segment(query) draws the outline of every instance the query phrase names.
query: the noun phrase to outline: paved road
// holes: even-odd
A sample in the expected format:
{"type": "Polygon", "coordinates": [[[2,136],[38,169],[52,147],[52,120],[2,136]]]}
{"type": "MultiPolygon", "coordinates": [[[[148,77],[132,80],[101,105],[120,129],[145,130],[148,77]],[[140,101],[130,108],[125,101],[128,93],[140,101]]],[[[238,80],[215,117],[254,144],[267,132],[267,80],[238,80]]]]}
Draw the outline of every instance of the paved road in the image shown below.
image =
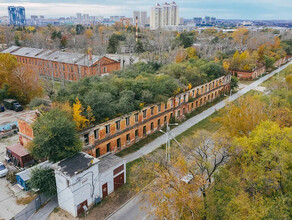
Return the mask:
{"type": "Polygon", "coordinates": [[[58,202],[56,197],[55,197],[43,207],[36,212],[31,216],[30,217],[28,220],[46,220],[52,211],[58,206],[58,202]]]}
{"type": "Polygon", "coordinates": [[[106,219],[109,220],[126,220],[124,219],[133,220],[152,220],[155,218],[154,217],[149,215],[146,210],[141,208],[141,207],[145,207],[149,208],[149,204],[148,204],[142,200],[141,195],[140,193],[139,195],[135,197],[130,200],[120,209],[116,212],[111,215],[111,216],[106,219]]]}
{"type": "MultiPolygon", "coordinates": [[[[226,104],[226,100],[223,100],[212,107],[193,117],[189,119],[180,125],[172,129],[171,132],[172,136],[175,137],[187,130],[204,119],[208,117],[213,114],[216,110],[222,109],[226,104]]],[[[139,150],[135,152],[124,157],[124,159],[128,162],[130,162],[150,153],[151,152],[158,148],[166,142],[166,135],[162,135],[156,139],[151,142],[147,144],[139,150]]],[[[292,64],[292,60],[290,62],[281,67],[269,74],[257,80],[249,85],[248,85],[233,95],[228,98],[228,101],[231,102],[237,99],[241,96],[250,91],[256,88],[257,86],[271,77],[288,66],[288,65],[292,64]]]]}
{"type": "MultiPolygon", "coordinates": [[[[112,220],[122,220],[126,219],[131,220],[145,220],[154,219],[152,215],[151,217],[145,210],[141,210],[141,207],[150,206],[141,200],[141,195],[139,194],[118,210],[111,216],[107,219],[112,220]]],[[[195,116],[186,121],[179,126],[175,127],[171,132],[174,137],[182,133],[187,130],[191,127],[209,116],[215,112],[215,109],[218,110],[222,108],[226,105],[226,100],[224,100],[214,106],[195,116]]],[[[165,143],[166,139],[166,135],[163,135],[146,145],[138,151],[134,153],[128,155],[124,157],[128,162],[132,161],[136,159],[153,151],[165,143]]],[[[255,89],[259,85],[277,73],[277,72],[282,70],[292,63],[292,60],[290,62],[269,74],[248,85],[235,94],[229,97],[228,101],[232,102],[251,90],[255,89]]]]}

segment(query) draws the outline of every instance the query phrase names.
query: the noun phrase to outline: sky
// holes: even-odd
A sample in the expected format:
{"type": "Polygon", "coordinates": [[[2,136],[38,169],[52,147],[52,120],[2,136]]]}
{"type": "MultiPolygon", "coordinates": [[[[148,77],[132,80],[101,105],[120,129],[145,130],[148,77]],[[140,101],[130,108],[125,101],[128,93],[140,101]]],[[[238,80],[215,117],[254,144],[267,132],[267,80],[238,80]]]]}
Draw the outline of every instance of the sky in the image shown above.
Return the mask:
{"type": "MultiPolygon", "coordinates": [[[[127,17],[133,17],[133,10],[143,10],[147,11],[149,16],[152,5],[153,6],[158,2],[161,4],[166,1],[148,0],[68,0],[0,0],[0,16],[4,16],[8,14],[7,10],[7,6],[12,5],[26,7],[26,16],[35,15],[43,15],[47,18],[50,18],[64,16],[76,16],[76,12],[85,13],[96,16],[100,15],[108,18],[111,15],[123,15],[127,17]]],[[[179,7],[180,17],[187,18],[210,16],[214,16],[218,18],[227,19],[264,20],[292,20],[292,0],[176,0],[176,2],[179,7]]]]}

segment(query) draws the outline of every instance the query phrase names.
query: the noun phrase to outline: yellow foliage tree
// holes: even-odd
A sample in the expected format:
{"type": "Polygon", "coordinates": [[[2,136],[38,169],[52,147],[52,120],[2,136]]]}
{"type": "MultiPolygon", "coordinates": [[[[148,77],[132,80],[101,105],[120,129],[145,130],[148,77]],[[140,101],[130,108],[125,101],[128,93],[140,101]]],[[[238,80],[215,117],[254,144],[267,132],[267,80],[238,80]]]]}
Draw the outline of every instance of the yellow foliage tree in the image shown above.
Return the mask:
{"type": "Polygon", "coordinates": [[[226,72],[228,72],[230,65],[230,63],[226,61],[223,62],[223,67],[226,72]]]}
{"type": "Polygon", "coordinates": [[[82,105],[79,99],[77,97],[76,100],[74,104],[73,105],[73,120],[75,121],[76,125],[76,129],[78,130],[82,130],[82,129],[87,127],[89,122],[89,121],[86,117],[82,115],[83,109],[82,105]]]}
{"type": "Polygon", "coordinates": [[[186,50],[187,54],[187,58],[190,59],[197,59],[198,57],[196,52],[196,48],[192,47],[188,47],[186,50]]]}
{"type": "Polygon", "coordinates": [[[93,33],[91,29],[87,29],[85,32],[85,35],[87,39],[90,39],[93,35],[93,33]]]}

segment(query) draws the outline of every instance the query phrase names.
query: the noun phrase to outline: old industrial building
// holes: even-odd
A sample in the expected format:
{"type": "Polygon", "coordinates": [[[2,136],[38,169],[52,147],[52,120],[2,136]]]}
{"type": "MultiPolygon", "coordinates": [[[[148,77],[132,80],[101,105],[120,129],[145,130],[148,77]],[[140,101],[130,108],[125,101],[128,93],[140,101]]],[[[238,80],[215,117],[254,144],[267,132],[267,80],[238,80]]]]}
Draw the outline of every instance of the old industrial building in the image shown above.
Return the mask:
{"type": "Polygon", "coordinates": [[[55,171],[55,175],[57,188],[58,201],[59,207],[67,211],[75,217],[83,213],[92,205],[100,201],[100,199],[105,197],[109,194],[123,185],[126,181],[126,164],[124,160],[110,153],[106,154],[99,158],[95,158],[87,154],[80,152],[74,156],[63,160],[53,165],[52,167],[55,171]]]}
{"type": "Polygon", "coordinates": [[[132,112],[126,115],[121,116],[97,125],[88,128],[79,133],[84,142],[84,150],[91,155],[98,157],[108,152],[117,152],[132,145],[150,134],[163,127],[171,118],[175,118],[179,120],[183,119],[187,113],[189,113],[201,106],[212,101],[221,95],[230,90],[230,85],[231,75],[223,76],[204,84],[193,88],[168,99],[167,103],[160,103],[148,106],[139,111],[132,112]]]}
{"type": "MultiPolygon", "coordinates": [[[[80,139],[84,142],[83,151],[95,157],[98,157],[109,152],[118,152],[128,147],[163,127],[172,118],[176,118],[177,120],[181,120],[189,113],[201,106],[212,101],[221,95],[228,92],[230,89],[230,85],[231,75],[226,75],[199,86],[193,88],[168,99],[167,103],[159,103],[147,106],[139,111],[132,112],[126,115],[121,116],[99,124],[93,125],[80,132],[79,131],[80,139]]],[[[20,142],[24,146],[33,139],[33,133],[31,125],[36,119],[39,114],[39,111],[32,111],[20,116],[18,122],[19,126],[20,142]]]]}
{"type": "Polygon", "coordinates": [[[17,57],[17,61],[31,68],[36,69],[40,75],[49,76],[63,80],[76,81],[80,79],[88,76],[109,74],[113,71],[120,69],[120,62],[117,61],[104,56],[100,56],[92,55],[91,50],[88,51],[88,54],[81,54],[64,52],[53,50],[40,49],[34,48],[13,46],[1,52],[2,53],[8,53],[17,57]]]}

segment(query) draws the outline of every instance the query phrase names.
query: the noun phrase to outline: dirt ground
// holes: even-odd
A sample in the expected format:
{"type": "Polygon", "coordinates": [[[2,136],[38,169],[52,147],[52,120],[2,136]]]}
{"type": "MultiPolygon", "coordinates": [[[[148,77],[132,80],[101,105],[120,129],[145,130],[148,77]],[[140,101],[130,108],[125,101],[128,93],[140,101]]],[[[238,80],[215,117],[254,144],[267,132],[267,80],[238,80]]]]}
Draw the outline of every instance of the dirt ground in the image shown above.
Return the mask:
{"type": "MultiPolygon", "coordinates": [[[[27,192],[21,190],[17,185],[11,186],[11,184],[7,181],[5,177],[2,178],[0,178],[0,219],[10,219],[19,212],[26,206],[24,205],[18,205],[16,202],[17,198],[27,197],[27,192]]],[[[0,139],[0,161],[4,163],[4,159],[6,152],[6,147],[18,142],[18,135],[14,135],[12,136],[4,139],[0,139]]]]}

